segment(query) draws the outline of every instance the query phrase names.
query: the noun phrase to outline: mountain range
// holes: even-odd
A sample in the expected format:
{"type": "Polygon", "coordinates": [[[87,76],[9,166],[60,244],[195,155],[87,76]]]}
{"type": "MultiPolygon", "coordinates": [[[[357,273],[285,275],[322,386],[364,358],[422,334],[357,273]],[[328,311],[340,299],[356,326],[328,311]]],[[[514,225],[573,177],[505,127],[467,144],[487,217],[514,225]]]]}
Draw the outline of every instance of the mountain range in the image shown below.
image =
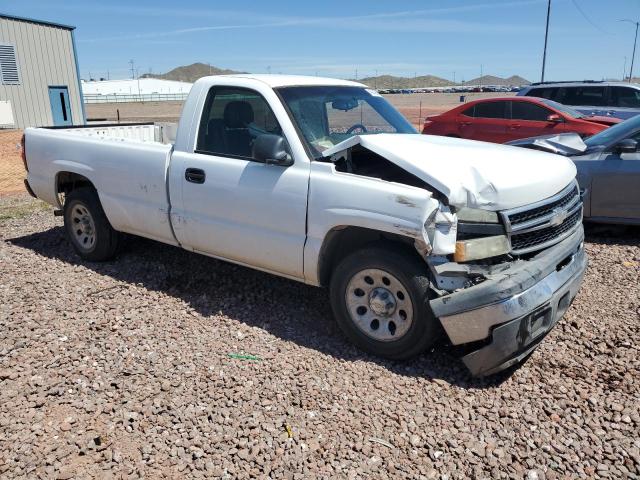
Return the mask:
{"type": "MultiPolygon", "coordinates": [[[[378,75],[380,76],[362,78],[357,80],[373,88],[414,88],[437,87],[457,85],[461,83],[455,83],[450,80],[432,75],[427,75],[412,77],[406,77],[387,75],[378,75]]],[[[202,77],[210,75],[219,75],[239,73],[246,73],[218,67],[203,63],[195,63],[190,65],[180,66],[161,74],[153,74],[149,73],[142,75],[142,78],[154,78],[187,82],[193,82],[202,77]]],[[[489,75],[484,76],[463,82],[472,85],[526,85],[531,83],[522,77],[516,75],[505,78],[489,75]]]]}

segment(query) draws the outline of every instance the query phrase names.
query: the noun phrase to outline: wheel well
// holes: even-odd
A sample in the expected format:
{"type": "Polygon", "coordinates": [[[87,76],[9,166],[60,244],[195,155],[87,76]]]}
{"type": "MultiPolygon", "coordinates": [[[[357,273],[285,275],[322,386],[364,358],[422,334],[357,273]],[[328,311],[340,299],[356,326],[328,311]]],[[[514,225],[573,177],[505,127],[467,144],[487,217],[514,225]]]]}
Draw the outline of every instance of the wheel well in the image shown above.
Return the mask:
{"type": "Polygon", "coordinates": [[[381,231],[360,227],[348,226],[350,227],[337,227],[328,232],[322,245],[319,257],[319,282],[323,287],[328,285],[333,271],[336,265],[343,259],[350,254],[366,245],[381,242],[405,249],[416,255],[419,255],[413,246],[413,239],[409,237],[381,231]]]}
{"type": "Polygon", "coordinates": [[[89,179],[79,174],[72,172],[63,171],[58,173],[56,179],[56,194],[67,194],[73,190],[82,187],[90,187],[95,189],[95,187],[89,179]]]}

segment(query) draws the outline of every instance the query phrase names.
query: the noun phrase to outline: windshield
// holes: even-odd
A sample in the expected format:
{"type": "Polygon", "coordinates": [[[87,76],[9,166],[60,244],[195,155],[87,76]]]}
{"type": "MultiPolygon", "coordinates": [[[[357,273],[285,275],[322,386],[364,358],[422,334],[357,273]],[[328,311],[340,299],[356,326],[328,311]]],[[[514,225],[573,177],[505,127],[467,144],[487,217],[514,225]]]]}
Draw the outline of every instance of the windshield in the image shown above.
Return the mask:
{"type": "Polygon", "coordinates": [[[543,103],[557,110],[574,118],[583,118],[584,115],[573,109],[567,106],[554,101],[546,99],[542,99],[543,103]]]}
{"type": "Polygon", "coordinates": [[[640,130],[640,115],[639,115],[617,124],[606,129],[601,132],[586,139],[584,142],[588,147],[596,147],[610,144],[632,136],[640,130]]]}
{"type": "Polygon", "coordinates": [[[355,135],[361,135],[381,133],[417,133],[412,125],[376,91],[360,87],[338,86],[298,86],[278,88],[277,90],[292,114],[297,125],[316,158],[321,157],[321,152],[355,135]]]}

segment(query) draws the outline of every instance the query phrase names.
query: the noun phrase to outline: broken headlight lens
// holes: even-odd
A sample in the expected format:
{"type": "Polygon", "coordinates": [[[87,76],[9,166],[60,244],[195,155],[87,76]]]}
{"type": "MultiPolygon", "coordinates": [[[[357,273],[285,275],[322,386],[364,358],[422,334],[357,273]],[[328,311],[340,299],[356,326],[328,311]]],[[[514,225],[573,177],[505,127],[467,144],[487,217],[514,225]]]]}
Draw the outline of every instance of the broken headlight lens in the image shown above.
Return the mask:
{"type": "Polygon", "coordinates": [[[456,213],[459,222],[487,223],[500,223],[497,212],[478,209],[466,208],[467,207],[459,209],[456,213]]]}
{"type": "Polygon", "coordinates": [[[508,239],[506,235],[498,235],[494,236],[464,240],[458,240],[455,245],[454,261],[459,262],[464,262],[493,257],[509,253],[511,247],[508,239]]]}

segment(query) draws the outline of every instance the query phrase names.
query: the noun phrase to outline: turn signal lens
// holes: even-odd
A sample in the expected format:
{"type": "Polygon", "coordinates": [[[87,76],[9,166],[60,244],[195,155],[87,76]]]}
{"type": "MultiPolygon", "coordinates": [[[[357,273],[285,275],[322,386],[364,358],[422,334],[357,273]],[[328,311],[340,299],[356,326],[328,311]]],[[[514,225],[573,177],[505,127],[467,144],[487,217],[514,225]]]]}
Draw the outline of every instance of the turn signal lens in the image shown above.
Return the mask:
{"type": "Polygon", "coordinates": [[[455,262],[464,262],[498,256],[508,253],[511,250],[508,238],[504,235],[457,241],[454,256],[455,262]]]}

